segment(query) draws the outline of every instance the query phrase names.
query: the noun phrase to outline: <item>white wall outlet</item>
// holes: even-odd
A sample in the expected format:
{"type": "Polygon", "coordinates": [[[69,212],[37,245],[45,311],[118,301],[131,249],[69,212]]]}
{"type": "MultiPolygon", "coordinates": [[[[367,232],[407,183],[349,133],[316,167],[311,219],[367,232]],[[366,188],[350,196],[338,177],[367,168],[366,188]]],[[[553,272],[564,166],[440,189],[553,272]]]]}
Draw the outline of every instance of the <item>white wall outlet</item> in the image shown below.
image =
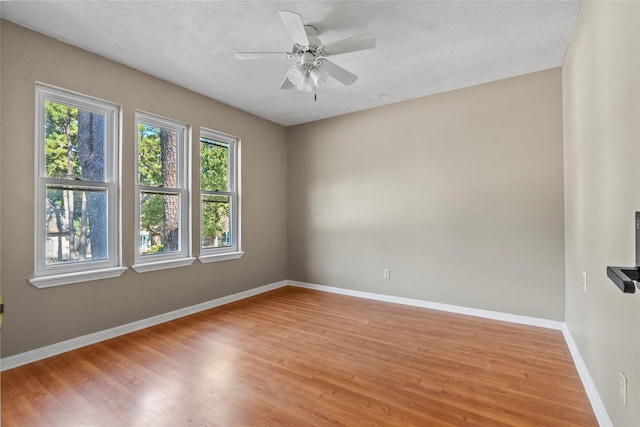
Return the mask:
{"type": "Polygon", "coordinates": [[[582,286],[585,293],[587,292],[587,275],[586,271],[583,271],[582,274],[582,286]]]}
{"type": "Polygon", "coordinates": [[[383,278],[386,279],[390,279],[390,270],[388,268],[384,268],[386,269],[383,269],[383,278]]]}
{"type": "Polygon", "coordinates": [[[627,379],[623,372],[619,372],[619,392],[620,398],[624,406],[627,406],[627,379]]]}

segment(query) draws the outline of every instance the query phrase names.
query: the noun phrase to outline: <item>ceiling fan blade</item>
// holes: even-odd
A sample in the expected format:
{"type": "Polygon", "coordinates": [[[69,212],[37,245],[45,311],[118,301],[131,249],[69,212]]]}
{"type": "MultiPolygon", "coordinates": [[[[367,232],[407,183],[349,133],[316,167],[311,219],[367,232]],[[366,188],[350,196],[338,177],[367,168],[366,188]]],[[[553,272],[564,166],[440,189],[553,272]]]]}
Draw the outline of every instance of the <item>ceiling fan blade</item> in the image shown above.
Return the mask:
{"type": "Polygon", "coordinates": [[[283,59],[290,58],[292,54],[285,52],[237,52],[234,56],[238,59],[244,60],[263,59],[283,59]]]}
{"type": "Polygon", "coordinates": [[[290,81],[288,77],[286,77],[284,81],[282,83],[280,87],[280,89],[285,89],[283,90],[290,89],[291,89],[295,87],[293,83],[290,81]]]}
{"type": "Polygon", "coordinates": [[[324,54],[328,56],[331,55],[336,55],[351,52],[374,48],[376,45],[376,40],[370,33],[366,33],[341,40],[324,45],[323,50],[324,54]]]}
{"type": "Polygon", "coordinates": [[[297,45],[304,46],[308,46],[309,42],[304,26],[302,19],[300,15],[294,12],[288,11],[280,11],[279,13],[282,20],[290,36],[297,45]]]}
{"type": "Polygon", "coordinates": [[[324,71],[332,77],[345,85],[351,85],[356,81],[358,77],[343,68],[328,60],[324,59],[319,63],[318,68],[323,71],[324,71]]]}

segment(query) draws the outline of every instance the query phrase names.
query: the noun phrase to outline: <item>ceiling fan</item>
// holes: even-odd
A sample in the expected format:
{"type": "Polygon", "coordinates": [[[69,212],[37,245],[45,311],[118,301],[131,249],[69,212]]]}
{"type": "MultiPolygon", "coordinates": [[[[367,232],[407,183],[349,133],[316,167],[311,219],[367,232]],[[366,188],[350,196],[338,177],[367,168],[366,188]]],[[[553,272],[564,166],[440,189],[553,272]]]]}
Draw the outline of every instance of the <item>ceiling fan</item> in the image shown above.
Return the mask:
{"type": "Polygon", "coordinates": [[[293,46],[291,52],[239,52],[235,54],[237,59],[296,58],[296,62],[288,71],[286,77],[280,87],[282,89],[290,89],[295,88],[301,91],[310,92],[319,86],[325,84],[329,76],[345,85],[351,85],[357,80],[357,76],[328,60],[328,56],[374,48],[376,44],[375,38],[368,33],[355,36],[327,44],[323,44],[317,37],[318,33],[316,28],[310,25],[304,25],[300,15],[290,11],[279,11],[280,16],[289,34],[293,40],[293,46]]]}

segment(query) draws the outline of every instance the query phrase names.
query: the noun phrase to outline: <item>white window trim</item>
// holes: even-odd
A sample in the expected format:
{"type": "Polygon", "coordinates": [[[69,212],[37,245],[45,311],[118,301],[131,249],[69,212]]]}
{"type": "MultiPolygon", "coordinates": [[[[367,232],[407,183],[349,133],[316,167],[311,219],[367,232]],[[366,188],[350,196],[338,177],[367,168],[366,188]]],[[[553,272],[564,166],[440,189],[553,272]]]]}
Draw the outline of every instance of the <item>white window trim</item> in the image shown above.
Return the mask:
{"type": "Polygon", "coordinates": [[[136,272],[141,273],[159,270],[168,269],[186,266],[190,265],[195,261],[195,257],[187,257],[189,258],[173,259],[167,260],[167,259],[158,261],[141,263],[133,265],[132,267],[136,272]]]}
{"type": "Polygon", "coordinates": [[[121,213],[120,176],[121,109],[119,105],[93,97],[43,84],[36,82],[35,99],[35,188],[34,263],[34,277],[29,280],[31,284],[39,288],[63,285],[120,276],[127,268],[122,266],[121,249],[121,213]],[[50,265],[46,265],[46,230],[43,226],[46,222],[46,184],[64,183],[71,187],[86,188],[105,188],[107,192],[107,230],[108,254],[107,259],[65,263],[50,265]],[[106,143],[105,182],[78,182],[46,177],[44,124],[45,116],[44,105],[47,100],[103,114],[107,117],[105,123],[106,143]]]}
{"type": "Polygon", "coordinates": [[[197,259],[203,264],[207,263],[224,261],[228,260],[239,259],[244,255],[244,251],[238,251],[236,252],[230,252],[218,254],[206,255],[202,255],[197,259]]]}
{"type": "MultiPolygon", "coordinates": [[[[197,259],[202,263],[207,263],[223,261],[241,258],[244,254],[241,244],[241,213],[240,190],[240,138],[219,132],[211,129],[201,128],[198,143],[200,149],[201,138],[210,139],[229,144],[229,192],[221,192],[209,191],[200,189],[199,194],[198,203],[200,203],[200,234],[199,239],[200,255],[197,259]],[[230,247],[213,248],[203,248],[202,243],[202,195],[215,195],[217,194],[229,195],[231,200],[231,226],[232,244],[230,247]]],[[[197,171],[200,173],[200,164],[197,171]]]]}
{"type": "Polygon", "coordinates": [[[191,186],[191,130],[188,124],[149,113],[136,111],[135,118],[135,134],[134,175],[136,192],[135,211],[135,230],[134,235],[135,241],[135,263],[131,268],[140,273],[185,266],[192,264],[196,260],[191,255],[191,204],[190,200],[191,186]],[[181,199],[180,204],[180,238],[180,250],[175,252],[140,255],[140,195],[141,191],[163,192],[162,187],[150,187],[138,185],[138,127],[140,123],[176,131],[178,135],[178,146],[176,150],[176,169],[178,184],[177,189],[169,192],[179,194],[181,199]]]}
{"type": "Polygon", "coordinates": [[[29,280],[32,285],[38,288],[45,288],[84,282],[95,280],[113,278],[121,276],[128,268],[126,267],[116,267],[112,268],[102,269],[89,271],[52,275],[53,276],[36,277],[29,280]]]}

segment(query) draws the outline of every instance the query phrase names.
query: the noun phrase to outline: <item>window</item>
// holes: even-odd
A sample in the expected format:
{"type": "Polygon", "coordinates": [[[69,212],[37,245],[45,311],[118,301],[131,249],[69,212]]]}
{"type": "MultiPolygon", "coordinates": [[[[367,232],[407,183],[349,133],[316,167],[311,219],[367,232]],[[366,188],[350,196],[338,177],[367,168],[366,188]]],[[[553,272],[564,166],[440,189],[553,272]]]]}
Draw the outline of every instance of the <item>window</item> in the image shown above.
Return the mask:
{"type": "Polygon", "coordinates": [[[136,147],[136,211],[137,223],[135,240],[137,248],[135,270],[139,272],[190,265],[194,260],[191,256],[190,244],[189,197],[188,126],[178,122],[143,113],[136,113],[137,142],[136,147]]]}
{"type": "Polygon", "coordinates": [[[36,287],[46,287],[120,276],[126,269],[121,265],[120,242],[120,213],[118,183],[120,178],[118,168],[120,111],[118,106],[104,101],[58,89],[36,85],[36,124],[35,231],[35,259],[34,278],[29,281],[36,287]]]}
{"type": "Polygon", "coordinates": [[[206,262],[219,261],[238,258],[243,254],[240,249],[239,207],[238,186],[238,139],[215,131],[202,129],[200,141],[200,199],[201,251],[200,262],[206,262]]]}

